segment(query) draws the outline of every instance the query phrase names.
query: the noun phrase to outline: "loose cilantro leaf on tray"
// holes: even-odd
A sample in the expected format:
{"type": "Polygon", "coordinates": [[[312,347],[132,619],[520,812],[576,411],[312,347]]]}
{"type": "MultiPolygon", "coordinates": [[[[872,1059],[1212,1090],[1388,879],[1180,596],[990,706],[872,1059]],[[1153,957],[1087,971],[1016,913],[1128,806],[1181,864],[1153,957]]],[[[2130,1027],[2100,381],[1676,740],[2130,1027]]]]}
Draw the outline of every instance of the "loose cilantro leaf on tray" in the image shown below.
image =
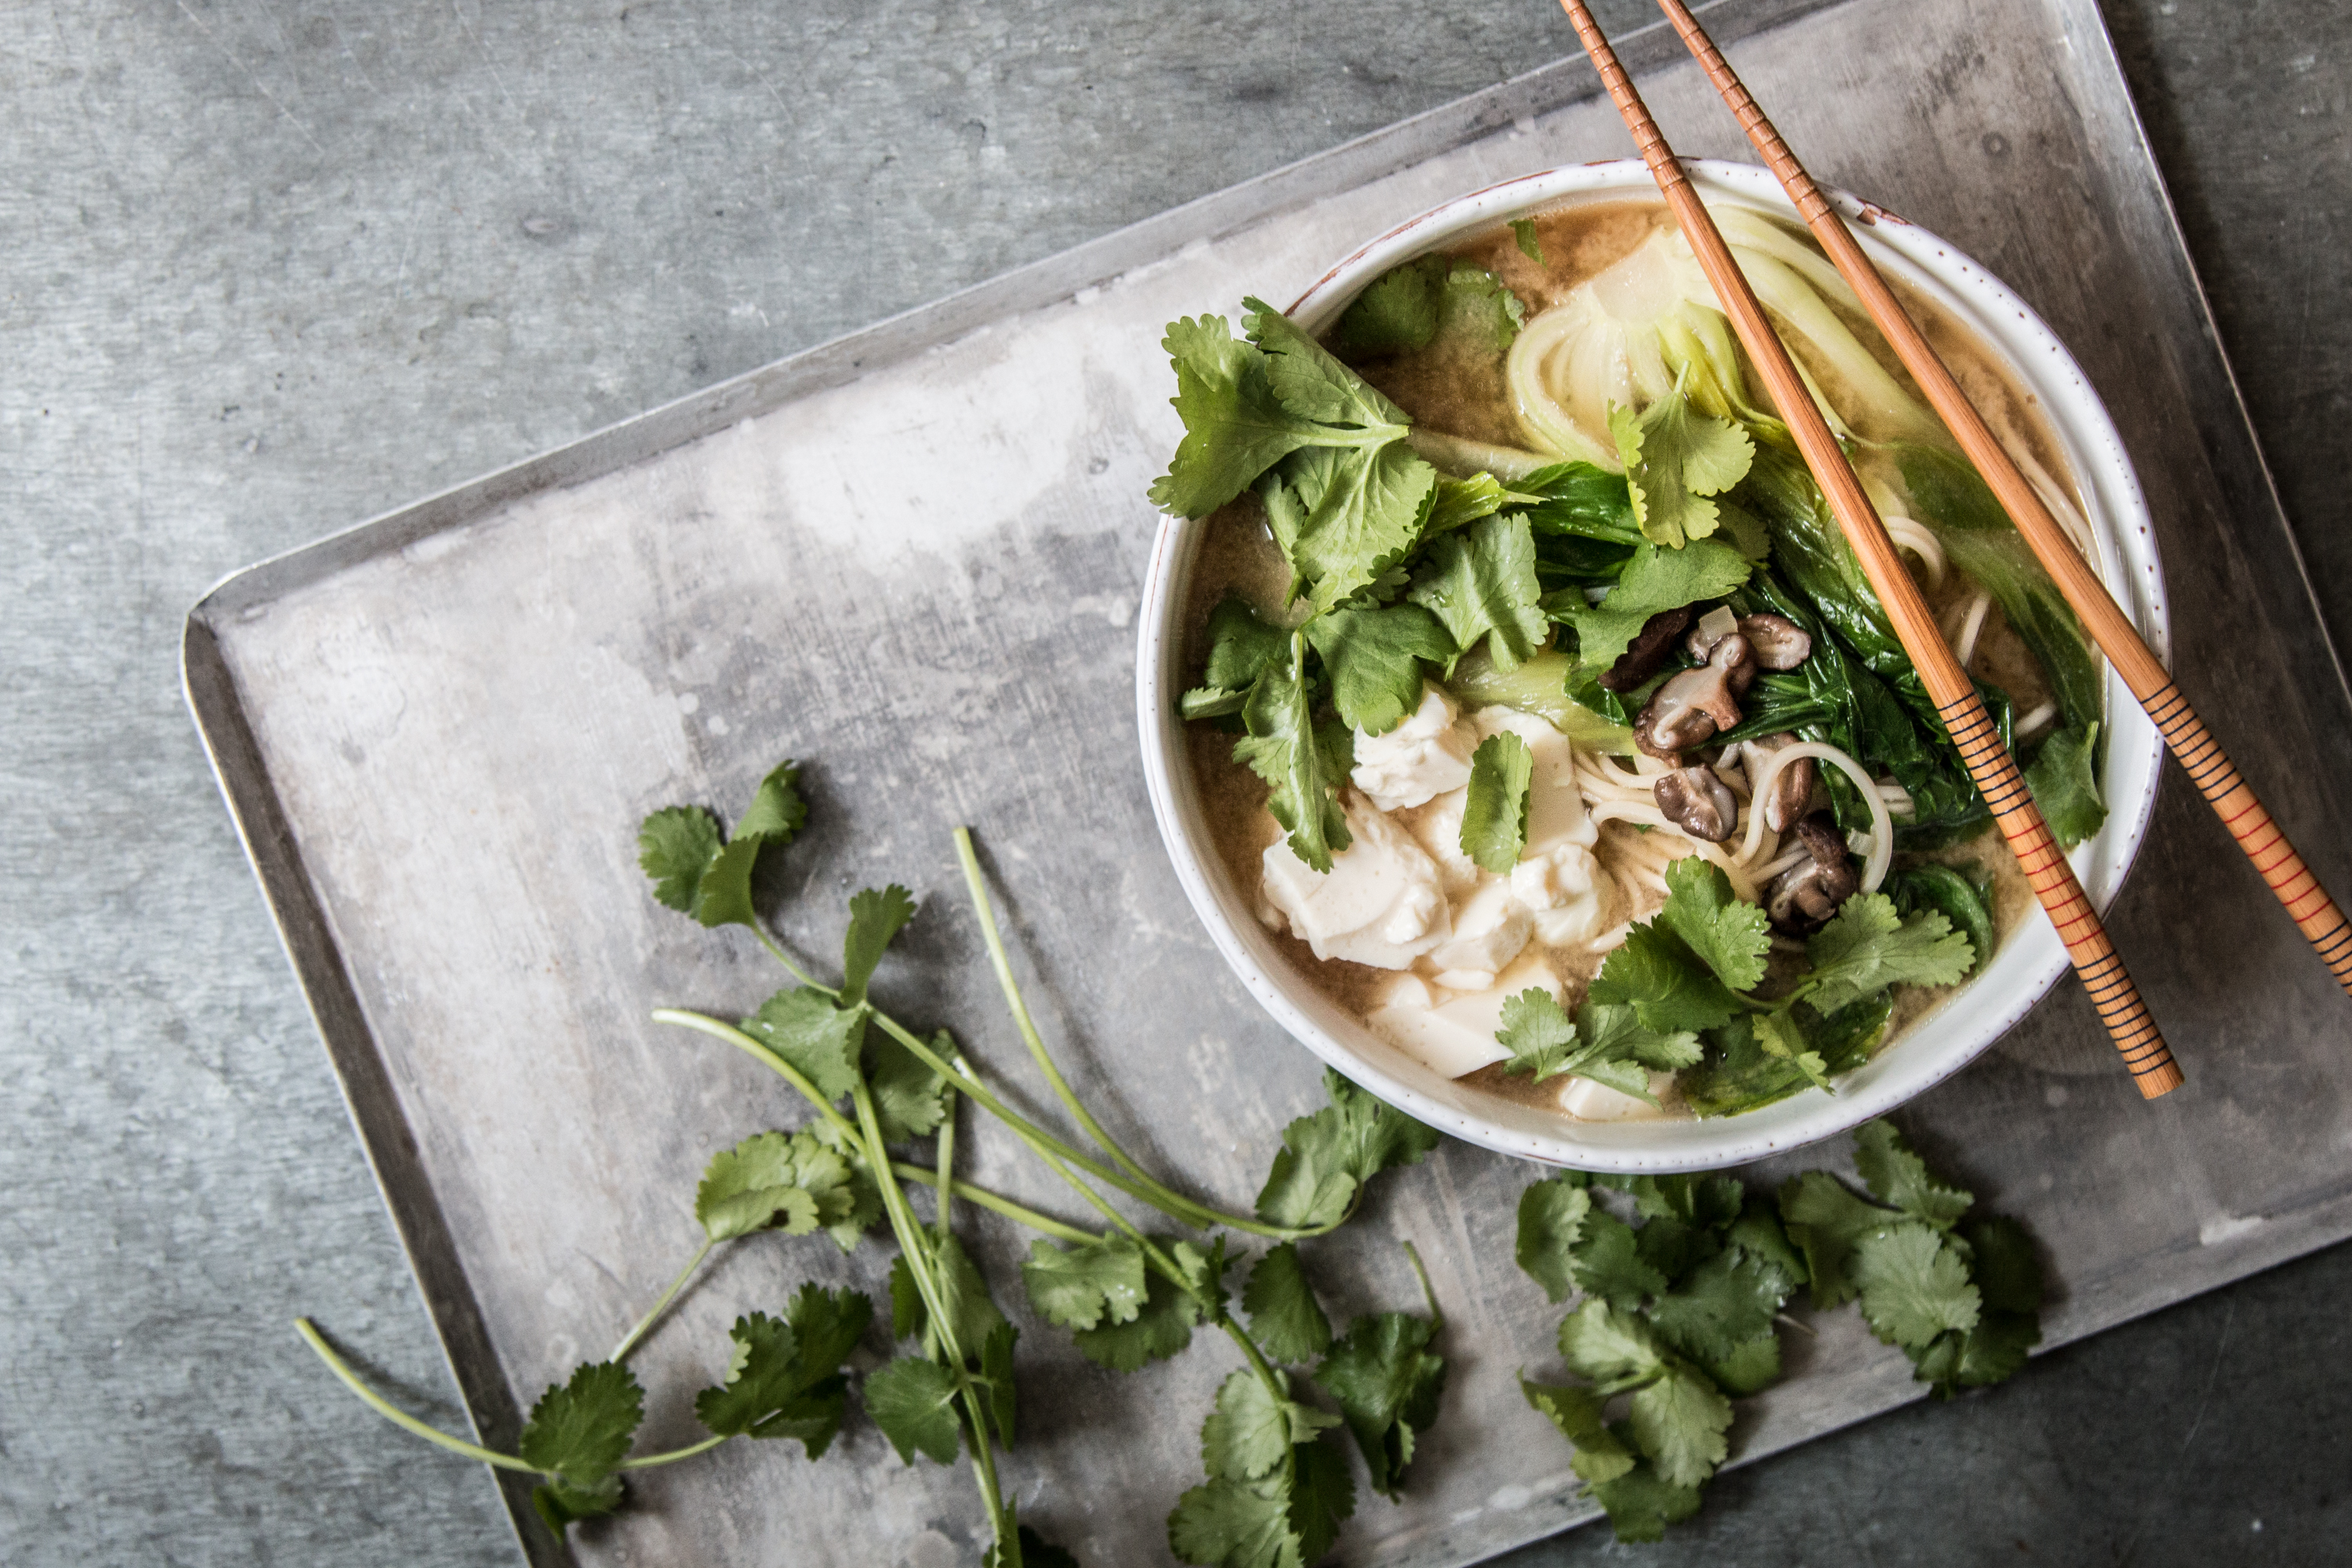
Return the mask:
{"type": "Polygon", "coordinates": [[[1286,1242],[1270,1249],[1254,1267],[1242,1297],[1253,1336],[1271,1361],[1280,1363],[1303,1364],[1321,1355],[1330,1347],[1332,1333],[1329,1322],[1307,1279],[1296,1243],[1286,1242]]]}
{"type": "Polygon", "coordinates": [[[517,1456],[546,1475],[547,1480],[533,1491],[533,1503],[543,1521],[560,1535],[567,1523],[611,1512],[621,1500],[621,1484],[616,1472],[644,1416],[643,1390],[627,1368],[606,1362],[580,1366],[566,1384],[550,1386],[534,1405],[518,1440],[517,1456]]]}
{"type": "Polygon", "coordinates": [[[770,1229],[798,1236],[848,1220],[858,1206],[854,1173],[845,1159],[809,1130],[788,1135],[779,1132],[759,1133],[712,1157],[696,1194],[696,1215],[714,1242],[770,1229]]]}
{"type": "Polygon", "coordinates": [[[1256,1205],[1259,1217],[1271,1225],[1309,1229],[1337,1223],[1351,1213],[1366,1183],[1391,1166],[1417,1163],[1437,1146],[1439,1134],[1327,1068],[1324,1081],[1332,1103],[1322,1110],[1290,1122],[1256,1205]]]}
{"type": "Polygon", "coordinates": [[[1402,1474],[1413,1457],[1416,1435],[1435,1424],[1445,1379],[1445,1362],[1428,1349],[1438,1327],[1432,1320],[1410,1313],[1388,1312],[1359,1318],[1317,1369],[1313,1380],[1340,1405],[1349,1431],[1368,1466],[1373,1489],[1393,1499],[1400,1494],[1402,1474]]]}
{"type": "Polygon", "coordinates": [[[1572,1270],[1573,1257],[1593,1203],[1580,1172],[1566,1172],[1556,1177],[1529,1184],[1518,1204],[1515,1258],[1520,1268],[1538,1283],[1554,1304],[1563,1301],[1579,1288],[1572,1270]]]}
{"type": "Polygon", "coordinates": [[[838,1430],[845,1405],[847,1383],[840,1366],[866,1330],[872,1310],[869,1300],[855,1290],[830,1291],[812,1284],[802,1287],[781,1321],[755,1312],[738,1319],[730,1334],[734,1349],[724,1381],[696,1396],[696,1414],[714,1435],[800,1440],[809,1458],[820,1458],[838,1430]]]}
{"type": "Polygon", "coordinates": [[[959,1391],[951,1370],[929,1359],[900,1357],[870,1373],[864,1382],[862,1397],[867,1415],[898,1452],[902,1462],[911,1466],[918,1452],[941,1464],[951,1464],[957,1456],[961,1427],[953,1405],[959,1391]]]}
{"type": "Polygon", "coordinates": [[[1034,1242],[1021,1270],[1031,1305],[1050,1322],[1072,1330],[1092,1330],[1106,1321],[1118,1325],[1137,1321],[1147,1293],[1143,1254],[1131,1239],[1117,1234],[1076,1247],[1064,1247],[1044,1238],[1034,1242]]]}

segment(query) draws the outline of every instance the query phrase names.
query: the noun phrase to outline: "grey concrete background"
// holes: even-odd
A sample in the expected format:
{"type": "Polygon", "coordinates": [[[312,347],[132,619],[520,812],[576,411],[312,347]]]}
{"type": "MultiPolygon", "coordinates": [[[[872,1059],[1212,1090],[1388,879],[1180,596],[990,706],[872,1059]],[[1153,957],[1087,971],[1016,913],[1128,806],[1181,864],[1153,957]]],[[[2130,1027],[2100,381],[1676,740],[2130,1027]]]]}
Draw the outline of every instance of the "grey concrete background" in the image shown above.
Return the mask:
{"type": "MultiPolygon", "coordinates": [[[[1387,0],[1186,6],[645,5],[103,4],[0,7],[0,514],[8,545],[0,788],[0,1037],[11,1115],[0,1149],[0,1558],[12,1563],[509,1563],[512,1538],[481,1473],[386,1428],[323,1380],[285,1326],[308,1310],[364,1346],[414,1408],[459,1423],[424,1315],[176,693],[174,654],[184,608],[230,568],[1510,75],[1570,47],[1557,14],[1530,0],[1454,11],[1387,0]]],[[[1703,1518],[1645,1556],[1658,1563],[2317,1562],[2338,1553],[2352,1461],[2351,1249],[2337,1248],[2045,1359],[2009,1386],[1944,1407],[1915,1407],[1717,1482],[1703,1518]]],[[[2352,626],[2352,502],[2340,478],[2352,385],[2344,214],[2352,204],[2352,21],[2335,0],[2116,0],[2108,13],[2264,443],[2340,638],[2352,626]]],[[[1528,1568],[1625,1555],[1591,1529],[1518,1553],[1528,1568]]],[[[1637,0],[1600,7],[1613,27],[1648,19],[1637,0]]]]}

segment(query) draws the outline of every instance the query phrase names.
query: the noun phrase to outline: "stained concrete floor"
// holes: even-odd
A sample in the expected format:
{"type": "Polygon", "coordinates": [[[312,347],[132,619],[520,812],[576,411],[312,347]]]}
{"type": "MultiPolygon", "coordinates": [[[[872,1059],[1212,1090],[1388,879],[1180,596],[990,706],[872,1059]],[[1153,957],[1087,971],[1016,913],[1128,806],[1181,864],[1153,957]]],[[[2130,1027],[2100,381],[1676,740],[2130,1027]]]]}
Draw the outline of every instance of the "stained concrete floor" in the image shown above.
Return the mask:
{"type": "MultiPolygon", "coordinates": [[[[1514,74],[1570,48],[1556,16],[1533,0],[1457,8],[1387,0],[1193,5],[359,5],[341,0],[0,7],[0,526],[6,539],[0,773],[0,1051],[12,1112],[0,1148],[0,1558],[14,1563],[511,1563],[508,1525],[480,1472],[394,1433],[323,1383],[285,1329],[299,1310],[333,1320],[446,1426],[460,1419],[410,1279],[180,703],[173,668],[184,611],[219,574],[688,391],[1514,74]]],[[[1657,1564],[2326,1562],[2351,1520],[2352,1249],[2339,1247],[2045,1358],[2010,1385],[1945,1407],[1916,1406],[1719,1480],[1702,1518],[1643,1556],[1657,1564]]],[[[2352,409],[2352,19],[2336,0],[2108,0],[2108,13],[2251,407],[2339,637],[2352,627],[2352,491],[2341,479],[2352,409]]],[[[1525,1568],[1629,1555],[1590,1529],[1507,1558],[1525,1568]]],[[[1648,19],[1638,0],[1599,6],[1612,27],[1648,19]]]]}

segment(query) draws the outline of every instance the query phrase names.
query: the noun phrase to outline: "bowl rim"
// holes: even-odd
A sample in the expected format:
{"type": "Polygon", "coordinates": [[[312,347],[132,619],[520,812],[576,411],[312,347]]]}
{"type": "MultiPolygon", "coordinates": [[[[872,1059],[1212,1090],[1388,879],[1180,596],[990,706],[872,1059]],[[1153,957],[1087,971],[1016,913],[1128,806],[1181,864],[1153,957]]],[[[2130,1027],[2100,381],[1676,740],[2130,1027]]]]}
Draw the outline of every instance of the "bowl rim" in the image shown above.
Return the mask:
{"type": "MultiPolygon", "coordinates": [[[[2025,1016],[2068,970],[2070,961],[2045,916],[2011,933],[1980,973],[1830,1092],[1811,1088],[1774,1105],[1731,1118],[1584,1124],[1446,1080],[1380,1037],[1298,973],[1254,916],[1210,844],[1176,707],[1187,628],[1175,625],[1206,521],[1160,518],[1138,618],[1137,721],[1153,816],[1185,894],[1229,966],[1276,1023],[1327,1064],[1419,1120],[1463,1140],[1537,1163],[1602,1172],[1658,1173],[1722,1168],[1829,1138],[1916,1098],[1973,1061],[2025,1016]]],[[[2078,488],[2098,546],[2095,565],[2112,589],[2127,588],[2135,622],[2161,658],[2169,638],[2166,594],[2147,509],[2121,437],[2079,365],[2042,319],[1987,269],[1941,237],[1844,191],[1824,189],[1877,264],[1971,331],[2034,401],[2078,488]]],[[[1287,311],[1307,331],[1318,331],[1370,281],[1398,263],[1517,217],[1600,201],[1656,198],[1654,180],[1638,159],[1555,168],[1498,183],[1439,204],[1363,245],[1320,277],[1287,311]]],[[[2095,907],[2105,910],[2125,879],[2151,822],[2164,742],[2109,663],[2104,673],[2108,731],[2103,781],[2110,813],[2100,833],[2069,856],[2095,907]]],[[[1683,167],[1711,203],[1737,203],[1793,224],[1797,216],[1769,171],[1748,163],[1685,159],[1683,167]]]]}

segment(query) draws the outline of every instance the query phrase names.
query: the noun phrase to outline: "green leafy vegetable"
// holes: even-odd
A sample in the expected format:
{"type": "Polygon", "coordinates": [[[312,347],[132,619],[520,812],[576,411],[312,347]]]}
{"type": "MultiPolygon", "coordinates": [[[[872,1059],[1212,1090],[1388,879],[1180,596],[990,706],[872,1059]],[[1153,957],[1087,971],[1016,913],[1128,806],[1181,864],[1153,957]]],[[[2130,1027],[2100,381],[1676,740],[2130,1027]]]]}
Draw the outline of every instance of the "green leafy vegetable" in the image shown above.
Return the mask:
{"type": "Polygon", "coordinates": [[[1435,615],[1460,651],[1467,652],[1486,641],[1489,657],[1499,670],[1508,671],[1538,653],[1549,637],[1530,525],[1523,514],[1491,515],[1432,542],[1412,578],[1409,598],[1435,615]]]}
{"type": "Polygon", "coordinates": [[[1254,1268],[1242,1297],[1253,1336],[1270,1359],[1280,1363],[1304,1364],[1325,1353],[1333,1341],[1330,1324],[1307,1279],[1296,1243],[1285,1242],[1270,1249],[1254,1268]]]}
{"type": "Polygon", "coordinates": [[[1546,265],[1544,253],[1532,218],[1511,219],[1509,225],[1517,247],[1524,255],[1539,266],[1546,265]]]}
{"type": "Polygon", "coordinates": [[[1544,1415],[1575,1447],[1571,1468],[1581,1479],[1596,1484],[1615,1479],[1633,1469],[1636,1462],[1633,1453],[1610,1428],[1603,1414],[1607,1401],[1588,1388],[1539,1384],[1520,1377],[1522,1393],[1529,1405],[1544,1415]]]}
{"type": "Polygon", "coordinates": [[[1751,990],[1762,980],[1769,947],[1769,929],[1764,910],[1735,897],[1725,871],[1713,863],[1694,856],[1670,863],[1665,873],[1669,892],[1660,915],[1666,925],[1712,972],[1727,989],[1737,992],[1751,990]]]}
{"type": "Polygon", "coordinates": [[[845,1160],[808,1130],[791,1134],[770,1132],[755,1135],[712,1157],[696,1194],[696,1217],[715,1242],[769,1229],[798,1236],[847,1220],[858,1205],[852,1171],[845,1160]]]}
{"type": "Polygon", "coordinates": [[[1317,1369],[1313,1380],[1339,1405],[1349,1428],[1370,1468],[1372,1489],[1393,1499],[1399,1495],[1403,1472],[1413,1457],[1416,1434],[1435,1424],[1444,1383],[1445,1362],[1427,1349],[1437,1329],[1433,1320],[1408,1313],[1388,1312],[1359,1318],[1317,1369]]]}
{"type": "Polygon", "coordinates": [[[1855,1132],[1857,1173],[1874,1198],[1939,1231],[1949,1231],[1974,1204],[1973,1194],[1939,1183],[1892,1123],[1882,1119],[1865,1124],[1855,1132]]]}
{"type": "Polygon", "coordinates": [[[697,806],[668,807],[647,816],[639,830],[639,865],[655,884],[654,893],[659,902],[680,912],[691,912],[702,876],[725,842],[717,821],[708,810],[697,806]]]}
{"type": "Polygon", "coordinates": [[[782,1321],[755,1312],[738,1319],[730,1334],[734,1349],[725,1380],[696,1396],[697,1417],[714,1434],[767,1439],[798,1439],[811,1459],[821,1458],[837,1431],[844,1413],[847,1384],[840,1367],[864,1332],[873,1310],[867,1298],[854,1290],[831,1291],[809,1283],[795,1295],[782,1321]]]}
{"type": "Polygon", "coordinates": [[[1214,1409],[1203,1425],[1202,1439],[1204,1468],[1211,1476],[1247,1481],[1267,1475],[1287,1461],[1293,1447],[1311,1442],[1321,1430],[1340,1425],[1337,1417],[1284,1397],[1248,1369],[1233,1373],[1220,1387],[1214,1409]]]}
{"type": "Polygon", "coordinates": [[[1197,1300],[1156,1272],[1147,1275],[1145,1299],[1132,1318],[1078,1331],[1072,1336],[1076,1346],[1088,1360],[1109,1370],[1125,1373],[1179,1353],[1190,1344],[1192,1330],[1201,1319],[1197,1300]]]}
{"type": "Polygon", "coordinates": [[[1519,860],[1525,843],[1533,759],[1523,739],[1507,730],[1484,740],[1474,753],[1459,837],[1461,852],[1486,870],[1507,877],[1519,860]]]}
{"type": "Polygon", "coordinates": [[[609,1362],[579,1366],[567,1384],[549,1386],[532,1408],[518,1440],[517,1456],[547,1477],[534,1491],[533,1503],[542,1519],[560,1536],[567,1523],[611,1512],[620,1503],[621,1485],[616,1471],[644,1415],[642,1388],[627,1368],[609,1362]]]}
{"type": "Polygon", "coordinates": [[[771,770],[756,788],[751,801],[737,823],[734,835],[736,840],[756,838],[765,845],[781,846],[790,842],[808,821],[808,805],[796,788],[800,772],[798,764],[789,760],[771,770]]]}
{"type": "Polygon", "coordinates": [[[742,1023],[741,1028],[808,1079],[827,1100],[838,1100],[848,1096],[858,1080],[866,1023],[862,1013],[838,1008],[829,997],[811,987],[792,987],[779,992],[742,1023]]]}
{"type": "Polygon", "coordinates": [[[1304,629],[1331,681],[1333,704],[1344,724],[1370,735],[1385,734],[1421,705],[1423,690],[1424,665],[1444,666],[1456,651],[1452,638],[1437,617],[1421,605],[1407,603],[1377,609],[1331,611],[1310,621],[1304,629]]]}
{"type": "Polygon", "coordinates": [[[1600,605],[1587,605],[1580,592],[1547,595],[1542,602],[1545,612],[1573,626],[1578,637],[1578,656],[1583,668],[1603,672],[1622,656],[1650,619],[1662,612],[1726,596],[1748,582],[1752,571],[1749,562],[1730,545],[1716,540],[1699,540],[1675,550],[1647,542],[1633,550],[1631,561],[1600,605]]]}
{"type": "Polygon", "coordinates": [[[1437,1146],[1439,1134],[1327,1068],[1324,1082],[1332,1104],[1310,1116],[1295,1120],[1284,1131],[1284,1145],[1255,1203],[1258,1217],[1271,1224],[1297,1229],[1337,1224],[1351,1212],[1365,1184],[1391,1166],[1417,1163],[1437,1146]]]}
{"type": "Polygon", "coordinates": [[[1984,895],[1971,880],[1949,866],[1925,864],[1891,872],[1883,886],[1900,914],[1906,918],[1929,911],[1944,914],[1953,930],[1969,940],[1973,956],[1968,973],[1976,971],[1991,952],[1995,940],[1992,917],[1984,895]]]}
{"type": "MultiPolygon", "coordinates": [[[[866,1075],[884,1142],[896,1143],[928,1135],[938,1130],[948,1114],[954,1092],[948,1081],[889,1035],[873,1035],[866,1044],[866,1075]]],[[[943,1058],[953,1062],[959,1054],[952,1037],[942,1028],[931,1038],[932,1050],[943,1058]]]]}
{"type": "Polygon", "coordinates": [[[866,984],[887,945],[916,912],[909,890],[894,883],[884,889],[863,889],[849,900],[851,918],[845,939],[841,1006],[852,1009],[864,1001],[866,984]]]}
{"type": "Polygon", "coordinates": [[[918,1451],[942,1465],[955,1461],[961,1428],[953,1405],[959,1391],[951,1370],[931,1360],[899,1357],[866,1377],[862,1397],[867,1414],[898,1452],[903,1463],[912,1465],[918,1451]]]}
{"type": "Polygon", "coordinates": [[[1593,1203],[1580,1173],[1564,1172],[1558,1176],[1531,1184],[1522,1194],[1518,1206],[1515,1258],[1521,1269],[1538,1282],[1552,1303],[1563,1302],[1578,1287],[1572,1269],[1573,1258],[1593,1203]]]}
{"type": "Polygon", "coordinates": [[[1359,359],[1424,349],[1443,334],[1474,352],[1497,353],[1507,347],[1524,321],[1524,307],[1484,268],[1441,256],[1426,256],[1396,267],[1375,280],[1343,315],[1332,339],[1341,353],[1359,359]]]}
{"type": "Polygon", "coordinates": [[[1612,405],[1609,411],[1609,427],[1624,464],[1635,516],[1644,534],[1654,542],[1672,549],[1715,532],[1719,521],[1714,498],[1741,481],[1753,461],[1756,447],[1744,429],[1732,421],[1692,412],[1686,392],[1687,369],[1674,388],[1637,416],[1631,408],[1612,405]]]}
{"type": "Polygon", "coordinates": [[[1152,484],[1149,498],[1164,511],[1189,518],[1202,517],[1233,500],[1269,467],[1292,453],[1334,436],[1311,416],[1293,412],[1277,395],[1268,374],[1267,356],[1252,344],[1234,340],[1223,318],[1205,316],[1171,322],[1163,343],[1175,373],[1179,391],[1172,401],[1187,430],[1173,457],[1169,472],[1152,484]]]}
{"type": "Polygon", "coordinates": [[[1064,1248],[1042,1238],[1033,1243],[1022,1272],[1031,1303],[1041,1315],[1058,1326],[1076,1330],[1093,1330],[1107,1320],[1114,1325],[1136,1321],[1147,1295],[1144,1260],[1140,1249],[1128,1237],[1115,1234],[1076,1247],[1064,1248]]]}
{"type": "Polygon", "coordinates": [[[1333,854],[1352,842],[1336,791],[1349,769],[1352,740],[1344,723],[1314,725],[1307,688],[1300,639],[1294,638],[1291,658],[1262,674],[1243,709],[1248,734],[1235,743],[1235,757],[1248,764],[1271,788],[1267,809],[1285,828],[1293,852],[1308,866],[1328,873],[1333,854]]]}
{"type": "Polygon", "coordinates": [[[1969,1280],[1966,1264],[1932,1227],[1906,1221],[1872,1231],[1859,1240],[1848,1267],[1864,1316],[1881,1340],[1910,1349],[1923,1349],[1946,1330],[1964,1331],[1976,1326],[1981,1295],[1969,1280]]]}
{"type": "Polygon", "coordinates": [[[1288,633],[1262,620],[1251,605],[1237,594],[1229,593],[1212,609],[1206,626],[1209,647],[1200,686],[1186,692],[1180,700],[1180,714],[1188,721],[1239,713],[1249,690],[1265,671],[1281,664],[1288,649],[1288,633]]]}
{"type": "Polygon", "coordinates": [[[1949,921],[1939,912],[1927,912],[1904,920],[1883,892],[1851,897],[1830,921],[1808,941],[1807,951],[1815,967],[1806,981],[1808,1000],[1817,1008],[1829,1013],[1895,984],[1946,985],[1958,984],[1975,958],[1967,938],[1951,931],[1949,921]]]}
{"type": "Polygon", "coordinates": [[[2100,725],[2095,721],[2080,730],[2065,729],[2045,740],[2024,776],[2047,825],[2062,847],[2070,848],[2096,835],[2107,814],[2100,793],[2095,771],[2100,725]]]}
{"type": "Polygon", "coordinates": [[[1625,942],[1609,954],[1588,993],[1593,1002],[1631,1005],[1641,1025],[1652,1030],[1673,1032],[1710,1029],[1729,1021],[1739,1010],[1738,1001],[1682,940],[1657,920],[1631,926],[1625,942]]]}

